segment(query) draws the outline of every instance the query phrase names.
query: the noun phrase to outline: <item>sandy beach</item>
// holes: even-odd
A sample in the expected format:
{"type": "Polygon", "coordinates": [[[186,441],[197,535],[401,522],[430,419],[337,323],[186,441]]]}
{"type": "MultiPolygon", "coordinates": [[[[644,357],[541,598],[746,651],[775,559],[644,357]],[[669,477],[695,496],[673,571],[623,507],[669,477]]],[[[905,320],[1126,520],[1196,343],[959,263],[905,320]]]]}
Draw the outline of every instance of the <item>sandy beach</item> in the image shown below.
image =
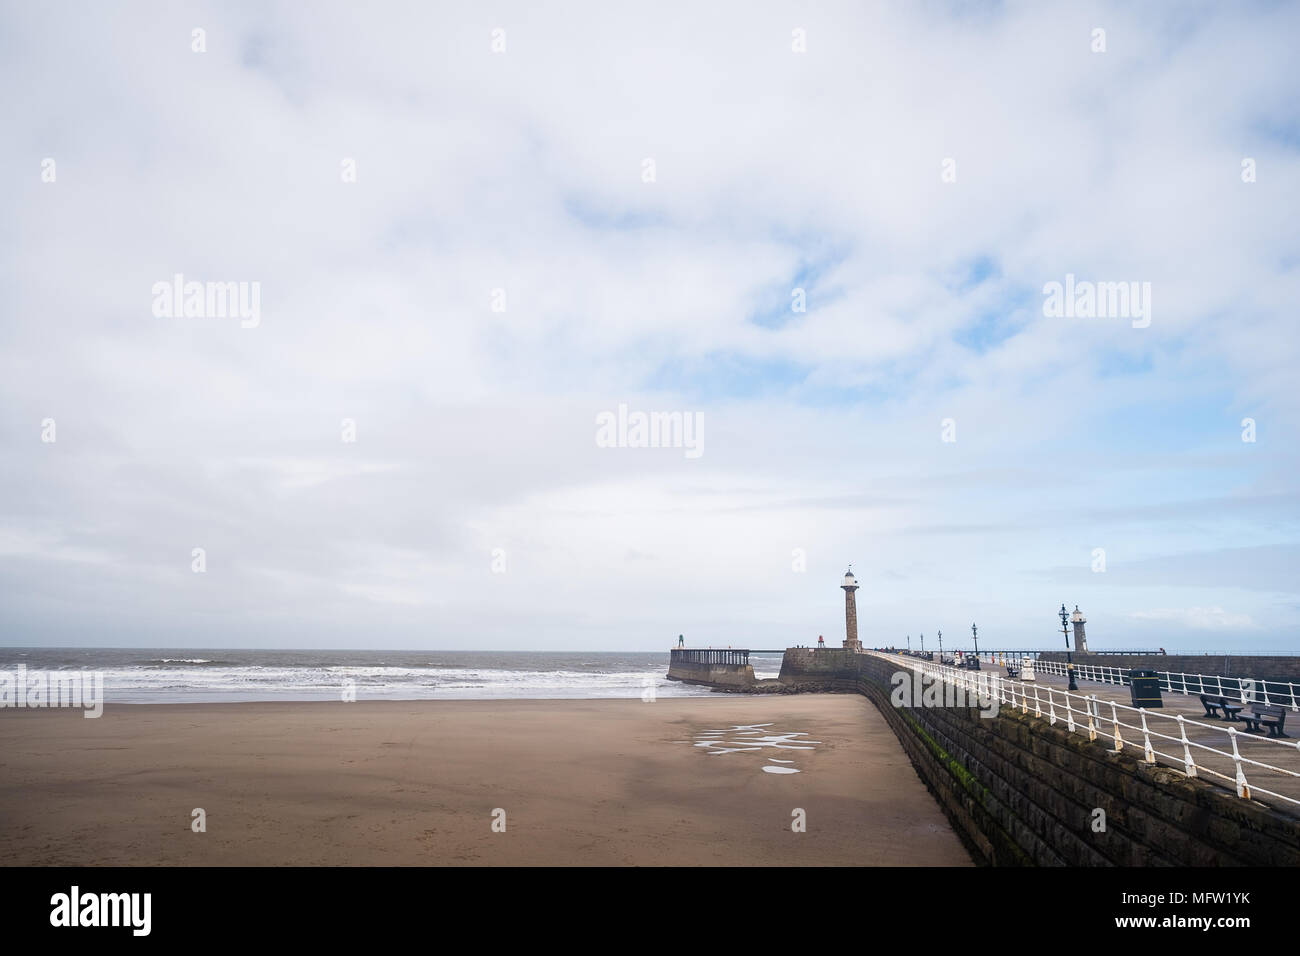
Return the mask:
{"type": "Polygon", "coordinates": [[[5,864],[66,865],[970,865],[971,860],[874,706],[858,695],[812,695],[641,700],[549,700],[109,705],[99,720],[70,709],[0,711],[0,857],[5,864]],[[191,830],[194,809],[205,811],[206,833],[191,830]],[[806,833],[791,832],[796,808],[806,815],[806,833]],[[504,810],[504,832],[493,832],[494,810],[504,810]]]}

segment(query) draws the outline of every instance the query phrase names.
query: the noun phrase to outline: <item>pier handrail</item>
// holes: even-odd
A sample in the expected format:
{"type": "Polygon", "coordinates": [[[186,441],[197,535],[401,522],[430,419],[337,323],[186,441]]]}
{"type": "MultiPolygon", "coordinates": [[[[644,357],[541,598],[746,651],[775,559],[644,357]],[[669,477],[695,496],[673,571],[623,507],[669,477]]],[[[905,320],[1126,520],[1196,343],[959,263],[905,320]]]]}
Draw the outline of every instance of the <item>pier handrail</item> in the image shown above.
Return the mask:
{"type": "Polygon", "coordinates": [[[1238,733],[1235,727],[1216,726],[1185,717],[1125,705],[1040,684],[1016,681],[991,671],[974,671],[877,651],[866,652],[940,680],[975,697],[1020,709],[1021,713],[1047,717],[1052,725],[1064,720],[1069,731],[1086,734],[1092,741],[1107,735],[1115,753],[1129,746],[1142,749],[1144,762],[1154,764],[1160,760],[1193,778],[1206,774],[1233,789],[1240,798],[1251,799],[1260,793],[1299,808],[1300,800],[1273,791],[1247,779],[1246,770],[1300,779],[1300,773],[1242,753],[1242,744],[1261,748],[1252,752],[1261,757],[1270,756],[1269,746],[1300,751],[1300,742],[1238,733]],[[1222,749],[1187,738],[1189,727],[1223,736],[1222,749]],[[1232,763],[1235,773],[1230,776],[1206,764],[1205,757],[1211,754],[1232,763]],[[1180,750],[1172,754],[1160,748],[1180,750]]]}
{"type": "MultiPolygon", "coordinates": [[[[1157,671],[1162,690],[1189,695],[1210,695],[1237,698],[1242,703],[1257,703],[1288,706],[1292,711],[1300,711],[1300,684],[1258,678],[1230,677],[1177,672],[1157,671]]],[[[1121,686],[1129,686],[1128,668],[1076,663],[1074,667],[1076,679],[1121,686]]],[[[1035,671],[1060,676],[1068,676],[1066,662],[1039,660],[1034,662],[1035,671]]]]}
{"type": "Polygon", "coordinates": [[[748,665],[750,650],[746,648],[670,648],[670,663],[691,663],[726,666],[730,665],[741,666],[748,665]]]}

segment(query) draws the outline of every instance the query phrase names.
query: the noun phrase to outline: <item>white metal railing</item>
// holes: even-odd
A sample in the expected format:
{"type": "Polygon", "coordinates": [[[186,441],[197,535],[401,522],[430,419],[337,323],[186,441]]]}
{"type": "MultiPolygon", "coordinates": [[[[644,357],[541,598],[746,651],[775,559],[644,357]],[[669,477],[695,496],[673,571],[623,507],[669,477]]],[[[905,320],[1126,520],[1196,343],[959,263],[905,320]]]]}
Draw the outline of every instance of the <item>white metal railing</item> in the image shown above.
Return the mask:
{"type": "MultiPolygon", "coordinates": [[[[1157,671],[1162,690],[1172,693],[1221,696],[1236,699],[1243,703],[1257,703],[1288,706],[1292,711],[1300,711],[1300,684],[1258,679],[1157,671]]],[[[1128,668],[1076,663],[1074,667],[1076,679],[1122,686],[1129,685],[1128,668]]],[[[1037,672],[1068,677],[1067,662],[1047,661],[1039,659],[1033,664],[1037,672]]]]}
{"type": "MultiPolygon", "coordinates": [[[[1263,787],[1256,781],[1270,775],[1300,780],[1300,772],[1271,762],[1294,755],[1294,765],[1300,768],[1300,741],[1241,733],[1234,727],[1208,724],[1193,719],[1125,705],[1044,685],[1013,680],[992,671],[975,671],[882,652],[867,652],[964,691],[963,696],[991,701],[1048,719],[1054,725],[1064,721],[1069,731],[1086,734],[1091,741],[1105,737],[1116,753],[1128,746],[1142,749],[1145,763],[1165,762],[1193,778],[1205,775],[1234,789],[1238,796],[1247,799],[1262,794],[1300,808],[1300,800],[1263,787]],[[1214,746],[1188,738],[1188,730],[1209,732],[1220,746],[1214,746]],[[1207,761],[1221,757],[1223,770],[1213,768],[1207,761]],[[1248,782],[1247,769],[1255,780],[1248,782]]],[[[1035,670],[1048,662],[1034,661],[1035,670]]]]}

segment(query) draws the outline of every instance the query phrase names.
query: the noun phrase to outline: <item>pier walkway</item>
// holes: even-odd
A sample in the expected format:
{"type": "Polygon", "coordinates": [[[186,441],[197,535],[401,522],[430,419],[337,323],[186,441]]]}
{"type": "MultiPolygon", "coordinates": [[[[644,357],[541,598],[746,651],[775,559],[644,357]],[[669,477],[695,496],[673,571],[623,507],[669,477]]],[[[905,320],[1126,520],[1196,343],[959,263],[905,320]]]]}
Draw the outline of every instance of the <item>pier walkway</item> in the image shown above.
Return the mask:
{"type": "MultiPolygon", "coordinates": [[[[1244,722],[1208,718],[1197,694],[1172,693],[1164,691],[1160,711],[1167,717],[1183,716],[1188,741],[1218,749],[1224,746],[1226,729],[1235,727],[1239,751],[1242,755],[1300,773],[1300,714],[1287,709],[1286,731],[1290,738],[1260,746],[1255,745],[1268,739],[1266,735],[1246,732],[1244,722]]],[[[1251,773],[1247,767],[1247,780],[1258,777],[1259,785],[1297,802],[1286,811],[1300,814],[1300,776],[1251,773]]],[[[1077,680],[1079,687],[1077,693],[1096,698],[1100,701],[1132,706],[1129,688],[1077,680]]],[[[1232,759],[1200,751],[1195,756],[1196,764],[1212,768],[1235,782],[1235,768],[1232,759]]],[[[1068,678],[1036,671],[1036,681],[1063,691],[1068,689],[1068,678]]],[[[1211,776],[1206,778],[1212,782],[1224,782],[1211,776]]],[[[1183,760],[1174,763],[1180,770],[1183,760]]]]}
{"type": "Polygon", "coordinates": [[[1208,718],[1197,694],[1162,693],[1162,708],[1133,709],[1128,687],[1079,680],[1079,691],[1068,692],[1068,678],[1037,671],[1033,683],[1008,679],[1004,668],[982,660],[980,671],[944,666],[904,656],[873,652],[963,687],[996,697],[1002,705],[1036,714],[1090,736],[1104,746],[1130,748],[1145,754],[1148,762],[1159,763],[1223,787],[1292,815],[1300,815],[1300,714],[1286,707],[1288,739],[1279,739],[1245,731],[1245,722],[1208,718]]]}

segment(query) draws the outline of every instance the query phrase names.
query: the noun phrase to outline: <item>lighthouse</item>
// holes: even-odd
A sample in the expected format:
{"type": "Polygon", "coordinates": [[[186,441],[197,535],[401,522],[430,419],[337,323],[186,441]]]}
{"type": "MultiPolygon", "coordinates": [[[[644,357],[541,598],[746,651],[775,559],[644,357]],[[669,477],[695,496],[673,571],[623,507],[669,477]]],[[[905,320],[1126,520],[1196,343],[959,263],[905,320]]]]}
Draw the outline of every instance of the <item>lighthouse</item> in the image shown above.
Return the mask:
{"type": "Polygon", "coordinates": [[[845,574],[841,587],[845,592],[846,624],[846,636],[843,647],[858,653],[863,648],[858,638],[858,632],[855,595],[858,585],[850,567],[845,574]]]}
{"type": "Polygon", "coordinates": [[[1087,653],[1087,647],[1085,629],[1086,619],[1079,609],[1077,604],[1074,611],[1070,616],[1070,620],[1073,625],[1075,642],[1075,650],[1081,653],[1087,653]]]}

